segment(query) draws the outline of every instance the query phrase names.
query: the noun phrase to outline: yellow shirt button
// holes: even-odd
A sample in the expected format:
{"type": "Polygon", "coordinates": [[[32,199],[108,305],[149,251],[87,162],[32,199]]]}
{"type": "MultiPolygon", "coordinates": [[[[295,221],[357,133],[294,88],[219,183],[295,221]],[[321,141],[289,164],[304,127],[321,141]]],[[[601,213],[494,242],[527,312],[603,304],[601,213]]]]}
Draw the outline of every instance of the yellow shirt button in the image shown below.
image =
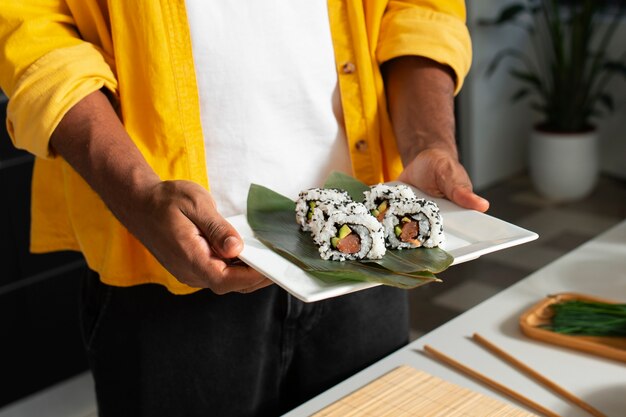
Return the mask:
{"type": "Polygon", "coordinates": [[[341,69],[344,74],[350,74],[355,72],[356,68],[353,62],[347,62],[343,64],[341,69]]]}
{"type": "Polygon", "coordinates": [[[368,145],[366,141],[364,140],[360,140],[356,142],[355,145],[356,150],[363,153],[367,151],[368,147],[368,145]]]}

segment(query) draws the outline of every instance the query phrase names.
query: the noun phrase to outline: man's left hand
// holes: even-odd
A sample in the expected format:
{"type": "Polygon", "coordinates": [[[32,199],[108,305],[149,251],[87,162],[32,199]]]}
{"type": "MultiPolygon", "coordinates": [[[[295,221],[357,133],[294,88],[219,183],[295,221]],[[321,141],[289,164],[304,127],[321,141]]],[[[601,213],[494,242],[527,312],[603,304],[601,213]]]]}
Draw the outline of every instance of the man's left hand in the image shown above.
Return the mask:
{"type": "Polygon", "coordinates": [[[484,212],[489,208],[489,201],[475,194],[472,189],[472,184],[466,171],[455,156],[444,149],[438,148],[430,148],[422,151],[405,167],[398,180],[414,186],[434,197],[444,197],[462,207],[484,212]]]}

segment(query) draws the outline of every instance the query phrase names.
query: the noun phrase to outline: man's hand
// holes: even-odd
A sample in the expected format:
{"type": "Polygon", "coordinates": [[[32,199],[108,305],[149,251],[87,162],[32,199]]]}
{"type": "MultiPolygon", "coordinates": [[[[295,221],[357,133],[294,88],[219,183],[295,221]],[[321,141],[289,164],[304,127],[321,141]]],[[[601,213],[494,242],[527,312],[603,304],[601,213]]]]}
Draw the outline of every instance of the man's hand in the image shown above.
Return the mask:
{"type": "Polygon", "coordinates": [[[444,197],[462,207],[484,212],[489,208],[489,202],[483,198],[473,193],[471,182],[468,175],[463,167],[454,156],[441,149],[434,148],[421,151],[405,168],[397,180],[410,184],[435,197],[444,197]]]}
{"type": "Polygon", "coordinates": [[[234,291],[246,293],[269,285],[273,283],[257,271],[240,262],[232,262],[239,254],[243,248],[243,241],[237,232],[218,212],[213,199],[208,191],[199,185],[189,181],[161,181],[146,190],[145,195],[139,197],[139,203],[134,205],[135,209],[119,216],[122,221],[129,229],[150,251],[169,272],[182,282],[192,287],[209,288],[218,295],[234,291]]]}
{"type": "Polygon", "coordinates": [[[208,288],[219,294],[235,291],[250,292],[271,284],[262,274],[247,266],[231,262],[242,251],[243,243],[237,232],[218,212],[210,193],[200,185],[187,181],[162,181],[151,168],[130,138],[104,94],[98,91],[84,98],[67,113],[51,137],[51,148],[65,159],[87,182],[100,196],[120,222],[128,228],[170,273],[182,282],[193,287],[208,288]]]}
{"type": "Polygon", "coordinates": [[[472,192],[472,186],[467,172],[459,162],[455,141],[454,98],[454,76],[450,68],[425,58],[409,56],[394,59],[384,64],[383,70],[390,115],[397,141],[398,148],[405,168],[398,179],[414,186],[433,196],[446,197],[460,206],[485,212],[488,208],[490,203],[472,192]]]}

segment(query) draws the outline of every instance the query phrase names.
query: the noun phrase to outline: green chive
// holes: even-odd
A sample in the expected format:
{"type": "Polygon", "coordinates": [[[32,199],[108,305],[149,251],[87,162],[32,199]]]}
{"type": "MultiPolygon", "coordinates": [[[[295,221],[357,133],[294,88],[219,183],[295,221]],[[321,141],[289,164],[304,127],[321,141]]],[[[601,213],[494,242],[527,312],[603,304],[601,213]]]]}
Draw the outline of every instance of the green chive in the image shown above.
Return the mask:
{"type": "Polygon", "coordinates": [[[553,304],[551,307],[554,313],[551,324],[544,327],[557,333],[577,335],[606,336],[626,336],[626,304],[615,304],[576,300],[553,304]]]}

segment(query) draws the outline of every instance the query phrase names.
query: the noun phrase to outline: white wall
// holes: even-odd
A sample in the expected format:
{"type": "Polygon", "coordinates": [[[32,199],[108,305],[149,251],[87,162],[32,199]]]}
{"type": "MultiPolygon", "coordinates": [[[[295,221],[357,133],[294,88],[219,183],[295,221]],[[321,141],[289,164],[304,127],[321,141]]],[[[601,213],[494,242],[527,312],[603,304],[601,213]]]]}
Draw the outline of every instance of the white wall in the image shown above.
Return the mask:
{"type": "MultiPolygon", "coordinates": [[[[482,27],[477,24],[478,19],[495,17],[507,2],[500,0],[467,1],[468,13],[468,24],[472,37],[474,56],[472,68],[459,98],[460,105],[459,126],[463,161],[476,188],[480,189],[505,179],[526,169],[528,137],[531,128],[536,118],[525,100],[512,104],[509,97],[521,86],[507,73],[508,62],[504,62],[492,77],[485,76],[486,69],[496,53],[506,47],[530,49],[525,32],[509,25],[505,27],[482,27]]],[[[601,164],[603,171],[626,179],[626,83],[623,78],[614,80],[613,84],[617,108],[611,116],[601,119],[601,164]]],[[[626,51],[626,21],[611,48],[616,51],[626,51]]]]}
{"type": "MultiPolygon", "coordinates": [[[[603,118],[600,124],[601,143],[600,144],[601,168],[607,174],[621,178],[626,180],[626,77],[618,76],[611,81],[609,92],[610,90],[613,94],[616,106],[616,110],[607,117],[603,118]]],[[[626,20],[621,24],[611,47],[611,52],[613,57],[618,57],[622,54],[626,54],[626,20]]]]}
{"type": "Polygon", "coordinates": [[[504,3],[500,0],[481,0],[468,3],[468,24],[472,36],[473,52],[473,61],[472,68],[460,96],[460,118],[461,150],[464,162],[477,189],[483,188],[523,170],[526,165],[527,139],[532,117],[529,107],[522,102],[511,104],[510,98],[519,86],[507,73],[508,62],[503,62],[498,71],[490,77],[486,77],[486,69],[496,53],[507,47],[524,48],[527,42],[525,33],[520,29],[509,27],[504,28],[482,27],[476,23],[480,18],[492,18],[497,15],[504,3]]]}

